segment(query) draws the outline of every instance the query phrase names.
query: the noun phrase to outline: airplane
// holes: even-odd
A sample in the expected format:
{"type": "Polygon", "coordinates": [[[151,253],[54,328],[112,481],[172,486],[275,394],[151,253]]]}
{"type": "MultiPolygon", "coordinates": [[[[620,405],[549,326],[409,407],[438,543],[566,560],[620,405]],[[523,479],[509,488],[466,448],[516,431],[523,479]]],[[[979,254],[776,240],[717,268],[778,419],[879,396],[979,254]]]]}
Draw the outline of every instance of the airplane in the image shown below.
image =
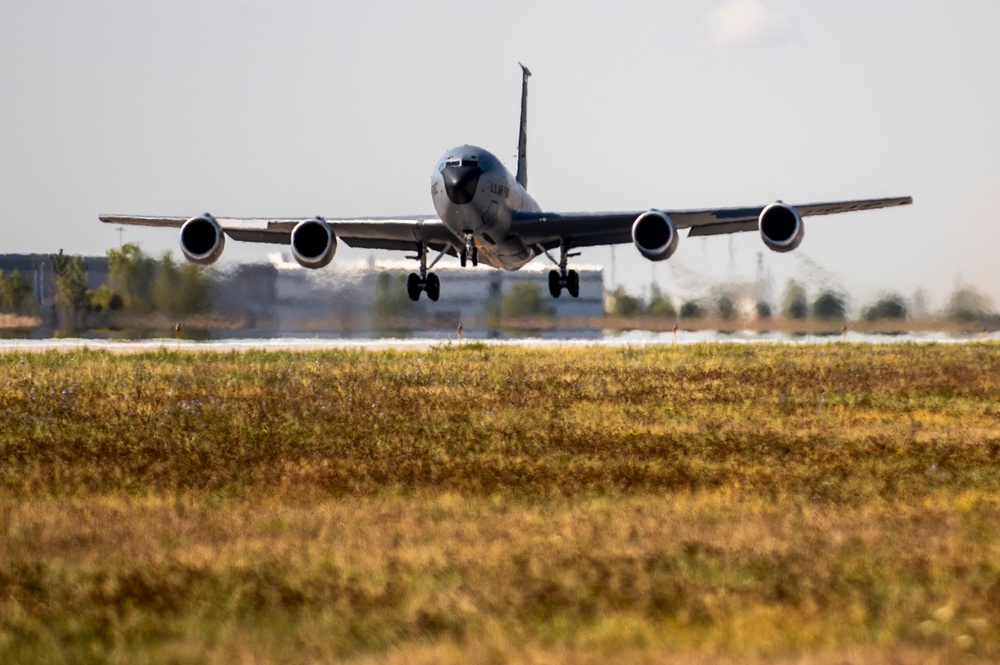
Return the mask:
{"type": "Polygon", "coordinates": [[[252,219],[216,217],[208,213],[188,218],[101,214],[98,218],[107,224],[179,228],[182,253],[192,263],[208,265],[220,259],[227,236],[238,241],[289,245],[294,259],[305,268],[320,269],[331,263],[340,240],[355,248],[413,251],[420,269],[408,276],[407,295],[416,302],[424,292],[433,302],[440,298],[441,282],[432,269],[446,255],[458,257],[462,267],[480,264],[515,272],[540,255],[546,257],[557,267],[548,274],[549,292],[558,298],[564,289],[574,298],[579,296],[579,274],[568,267],[568,259],[580,255],[572,250],[593,246],[633,243],[640,254],[653,262],[669,259],[678,248],[679,230],[688,229],[688,237],[758,231],[765,246],[779,253],[796,249],[803,240],[805,217],[912,204],[912,196],[790,205],[781,201],[759,206],[677,210],[655,208],[620,212],[558,212],[543,210],[527,191],[527,96],[530,71],[522,64],[522,88],[516,174],[512,174],[493,153],[473,145],[461,145],[442,154],[431,177],[430,190],[436,215],[358,218],[268,218],[252,219]],[[431,252],[437,257],[427,262],[431,252]],[[558,249],[558,259],[551,254],[558,249]]]}

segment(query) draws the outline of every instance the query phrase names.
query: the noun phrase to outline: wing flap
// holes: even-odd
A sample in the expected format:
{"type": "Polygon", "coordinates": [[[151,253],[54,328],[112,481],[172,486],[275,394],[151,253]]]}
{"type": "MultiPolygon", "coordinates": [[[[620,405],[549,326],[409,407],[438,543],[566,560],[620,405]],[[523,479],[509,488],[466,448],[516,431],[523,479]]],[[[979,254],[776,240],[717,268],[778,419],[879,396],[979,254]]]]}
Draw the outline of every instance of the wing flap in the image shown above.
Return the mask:
{"type": "Polygon", "coordinates": [[[710,225],[692,226],[688,233],[688,237],[719,235],[742,232],[750,232],[758,230],[758,220],[755,218],[749,221],[743,221],[719,223],[710,225]]]}

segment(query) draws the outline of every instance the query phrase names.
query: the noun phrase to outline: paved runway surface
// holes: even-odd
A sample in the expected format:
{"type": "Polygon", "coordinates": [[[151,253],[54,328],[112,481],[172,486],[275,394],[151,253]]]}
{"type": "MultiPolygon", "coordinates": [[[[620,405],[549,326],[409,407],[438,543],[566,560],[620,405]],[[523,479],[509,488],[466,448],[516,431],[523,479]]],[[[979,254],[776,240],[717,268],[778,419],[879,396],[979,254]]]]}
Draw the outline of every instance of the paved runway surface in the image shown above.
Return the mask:
{"type": "MultiPolygon", "coordinates": [[[[41,352],[53,350],[65,351],[86,349],[128,353],[168,350],[230,352],[260,349],[277,351],[339,349],[400,350],[423,351],[439,345],[458,344],[457,338],[322,339],[306,338],[239,339],[202,341],[164,339],[142,340],[118,340],[75,338],[32,340],[0,340],[0,352],[41,352]]],[[[595,339],[549,339],[533,338],[496,340],[468,339],[463,343],[483,343],[500,346],[507,345],[550,348],[580,346],[631,346],[685,344],[708,342],[809,344],[816,343],[857,342],[881,344],[894,343],[958,343],[989,340],[1000,341],[1000,333],[961,335],[942,333],[915,333],[900,335],[874,335],[849,332],[845,335],[797,336],[776,333],[760,334],[748,332],[727,334],[711,331],[683,332],[668,333],[631,332],[595,339]]]]}

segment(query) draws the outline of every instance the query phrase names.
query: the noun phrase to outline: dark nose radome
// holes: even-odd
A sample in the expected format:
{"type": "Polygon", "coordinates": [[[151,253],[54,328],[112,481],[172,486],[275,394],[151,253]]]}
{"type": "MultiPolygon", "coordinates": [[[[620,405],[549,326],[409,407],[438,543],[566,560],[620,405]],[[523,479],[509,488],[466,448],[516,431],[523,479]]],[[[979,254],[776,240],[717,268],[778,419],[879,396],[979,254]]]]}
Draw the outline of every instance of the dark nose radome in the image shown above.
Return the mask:
{"type": "Polygon", "coordinates": [[[454,204],[468,204],[475,198],[479,178],[483,171],[479,166],[450,166],[443,169],[442,174],[447,195],[454,204]]]}

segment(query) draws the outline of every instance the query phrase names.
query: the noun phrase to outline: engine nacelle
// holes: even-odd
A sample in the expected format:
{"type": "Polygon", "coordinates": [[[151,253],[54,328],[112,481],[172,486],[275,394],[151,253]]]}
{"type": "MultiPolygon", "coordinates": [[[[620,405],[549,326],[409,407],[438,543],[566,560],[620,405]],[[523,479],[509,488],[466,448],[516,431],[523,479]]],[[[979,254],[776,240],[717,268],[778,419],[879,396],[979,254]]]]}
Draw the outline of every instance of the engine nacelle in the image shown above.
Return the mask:
{"type": "Polygon", "coordinates": [[[639,252],[646,258],[653,261],[662,261],[667,259],[676,251],[678,243],[678,233],[672,220],[663,212],[656,210],[650,210],[638,216],[632,227],[632,239],[639,252]]]}
{"type": "Polygon", "coordinates": [[[209,265],[215,263],[221,255],[225,247],[225,235],[221,227],[212,215],[207,213],[188,219],[182,226],[180,232],[180,244],[182,252],[188,261],[201,265],[209,265]]]}
{"type": "Polygon", "coordinates": [[[766,246],[774,251],[784,253],[796,249],[801,243],[804,233],[804,225],[800,215],[795,208],[781,202],[776,202],[765,207],[759,217],[758,224],[761,237],[766,246]]]}
{"type": "Polygon", "coordinates": [[[332,260],[335,254],[337,246],[337,238],[329,224],[321,216],[299,222],[291,232],[291,251],[294,258],[301,266],[311,269],[318,269],[327,266],[332,260]]]}

